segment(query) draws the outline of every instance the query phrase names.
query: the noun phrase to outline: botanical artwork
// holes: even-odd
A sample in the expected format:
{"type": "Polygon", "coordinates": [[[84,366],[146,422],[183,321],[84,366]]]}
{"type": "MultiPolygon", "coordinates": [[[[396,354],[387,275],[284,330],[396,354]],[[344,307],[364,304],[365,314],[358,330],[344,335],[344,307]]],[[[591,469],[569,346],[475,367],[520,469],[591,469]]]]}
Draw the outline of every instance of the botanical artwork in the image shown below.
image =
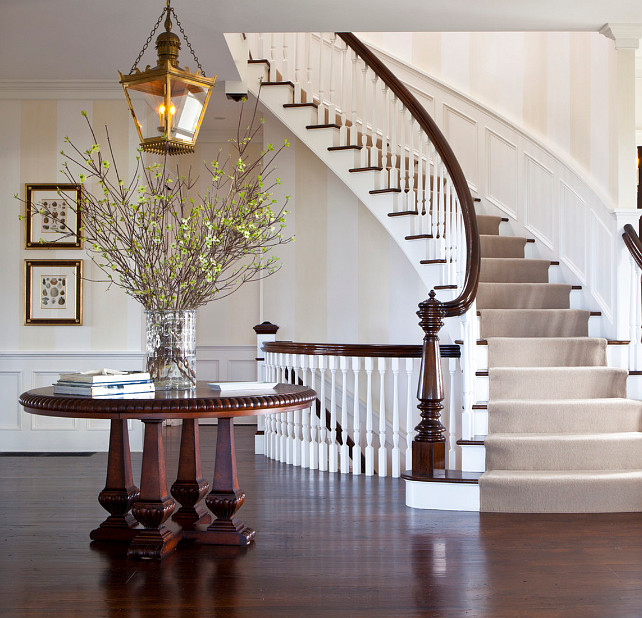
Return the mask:
{"type": "Polygon", "coordinates": [[[45,275],[41,277],[41,292],[40,296],[42,308],[60,308],[66,306],[67,290],[67,277],[64,275],[45,275]]]}
{"type": "Polygon", "coordinates": [[[35,260],[27,259],[25,263],[25,325],[82,325],[82,260],[35,260]]]}
{"type": "Polygon", "coordinates": [[[82,217],[81,213],[82,186],[76,183],[44,184],[28,183],[25,188],[25,214],[21,217],[25,222],[25,248],[30,249],[77,249],[82,247],[82,241],[80,234],[82,217]]]}

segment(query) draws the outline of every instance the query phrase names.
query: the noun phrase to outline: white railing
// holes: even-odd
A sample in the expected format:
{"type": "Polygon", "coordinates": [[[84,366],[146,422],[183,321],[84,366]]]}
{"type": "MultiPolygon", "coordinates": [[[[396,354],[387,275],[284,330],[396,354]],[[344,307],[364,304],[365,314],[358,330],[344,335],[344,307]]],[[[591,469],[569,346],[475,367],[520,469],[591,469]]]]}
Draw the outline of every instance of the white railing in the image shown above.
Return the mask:
{"type": "MultiPolygon", "coordinates": [[[[301,383],[316,390],[318,398],[315,406],[301,412],[265,415],[264,454],[269,458],[297,466],[331,472],[399,477],[402,471],[411,467],[411,447],[415,427],[419,421],[416,396],[421,346],[351,346],[276,342],[267,344],[264,349],[266,380],[271,381],[301,383]]],[[[444,362],[447,367],[446,398],[443,422],[447,426],[446,435],[449,468],[456,468],[457,411],[461,404],[454,385],[458,374],[456,346],[448,346],[444,362]]]]}
{"type": "Polygon", "coordinates": [[[395,194],[392,215],[410,215],[406,235],[427,240],[426,261],[446,264],[443,284],[454,285],[460,290],[464,280],[466,260],[466,242],[460,202],[447,166],[435,144],[414,112],[398,97],[384,80],[334,33],[263,33],[246,35],[252,59],[266,59],[270,65],[269,80],[293,82],[293,104],[311,104],[317,108],[310,124],[320,126],[334,125],[338,128],[336,146],[355,148],[354,169],[381,171],[372,189],[395,194]]]}

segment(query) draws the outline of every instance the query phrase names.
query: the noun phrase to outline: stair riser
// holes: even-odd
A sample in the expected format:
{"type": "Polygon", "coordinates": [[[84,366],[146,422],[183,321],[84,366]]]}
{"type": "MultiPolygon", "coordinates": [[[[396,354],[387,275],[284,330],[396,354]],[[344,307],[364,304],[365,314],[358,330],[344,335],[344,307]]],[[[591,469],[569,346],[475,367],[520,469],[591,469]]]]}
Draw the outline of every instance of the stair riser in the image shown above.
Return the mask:
{"type": "Polygon", "coordinates": [[[461,445],[461,467],[462,471],[471,472],[485,472],[485,455],[486,451],[484,445],[461,445]]]}
{"type": "Polygon", "coordinates": [[[510,372],[490,368],[489,397],[494,400],[515,399],[542,400],[546,399],[609,398],[617,397],[626,398],[626,384],[627,376],[625,372],[613,370],[599,372],[595,370],[590,372],[548,372],[544,373],[536,369],[514,370],[510,372]]]}
{"type": "MultiPolygon", "coordinates": [[[[588,322],[588,337],[601,337],[601,316],[590,316],[588,322]]],[[[482,334],[479,336],[483,337],[485,335],[481,331],[481,316],[476,316],[477,323],[476,332],[482,334]]],[[[508,336],[518,337],[523,336],[518,329],[514,333],[510,333],[508,336]]],[[[487,349],[484,353],[482,350],[482,354],[486,354],[486,359],[483,366],[487,368],[487,349]]],[[[569,333],[568,336],[576,336],[576,333],[569,333]]],[[[487,346],[476,346],[479,348],[487,346]]],[[[585,336],[586,334],[580,336],[585,336]]]]}
{"type": "Polygon", "coordinates": [[[504,284],[480,283],[477,298],[477,310],[490,309],[570,309],[570,286],[563,286],[548,284],[527,285],[510,283],[504,284]]]}
{"type": "Polygon", "coordinates": [[[582,440],[576,439],[568,440],[515,438],[511,442],[495,439],[492,435],[486,438],[486,470],[533,470],[550,471],[573,470],[633,470],[642,468],[642,440],[603,439],[595,440],[590,439],[582,440]]]}
{"type": "Polygon", "coordinates": [[[534,479],[526,483],[518,479],[497,479],[483,476],[479,481],[482,495],[481,510],[488,512],[503,512],[526,513],[532,512],[569,513],[638,512],[642,511],[642,494],[639,490],[642,479],[638,475],[615,480],[610,478],[588,478],[580,477],[564,481],[544,479],[534,479]]]}
{"type": "Polygon", "coordinates": [[[480,507],[479,484],[435,482],[422,482],[406,480],[406,505],[411,508],[459,511],[479,511],[480,507]]]}

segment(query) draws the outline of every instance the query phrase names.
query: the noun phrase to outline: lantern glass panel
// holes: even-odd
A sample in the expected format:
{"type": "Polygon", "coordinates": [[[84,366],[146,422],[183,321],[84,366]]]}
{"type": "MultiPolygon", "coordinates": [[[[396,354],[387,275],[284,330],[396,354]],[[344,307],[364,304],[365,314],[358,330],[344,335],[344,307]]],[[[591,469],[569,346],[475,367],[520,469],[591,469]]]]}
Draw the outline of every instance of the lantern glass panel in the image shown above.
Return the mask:
{"type": "Polygon", "coordinates": [[[186,142],[193,142],[198,128],[209,89],[198,85],[174,78],[171,81],[171,105],[173,109],[171,133],[170,137],[186,142]]]}
{"type": "Polygon", "coordinates": [[[135,116],[139,126],[140,133],[143,139],[165,136],[167,132],[167,122],[168,112],[165,108],[165,79],[129,85],[127,89],[135,116]]]}

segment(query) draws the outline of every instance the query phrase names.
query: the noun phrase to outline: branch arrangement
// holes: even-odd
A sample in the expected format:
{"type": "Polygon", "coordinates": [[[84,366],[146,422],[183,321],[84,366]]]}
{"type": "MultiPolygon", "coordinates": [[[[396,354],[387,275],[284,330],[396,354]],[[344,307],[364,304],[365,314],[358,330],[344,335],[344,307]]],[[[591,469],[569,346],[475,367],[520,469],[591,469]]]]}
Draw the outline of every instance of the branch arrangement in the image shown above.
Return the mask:
{"type": "Polygon", "coordinates": [[[238,289],[242,284],[269,276],[279,269],[279,258],[269,255],[269,250],[294,239],[283,235],[287,200],[279,207],[271,193],[280,180],[274,176],[274,161],[287,143],[276,149],[271,145],[253,157],[252,141],[260,130],[262,121],[257,119],[257,101],[247,128],[243,128],[244,107],[240,114],[236,137],[230,140],[232,154],[219,153],[216,159],[205,167],[209,185],[201,195],[194,196],[196,181],[190,176],[168,171],[167,157],[148,164],[140,151],[135,172],[130,182],[123,180],[116,164],[107,126],[105,147],[101,145],[85,113],[92,139],[92,147],[83,151],[66,138],[72,152],[62,152],[68,161],[63,164],[63,171],[71,183],[82,183],[82,226],[79,233],[92,259],[105,274],[109,282],[122,288],[149,310],[195,309],[215,299],[223,298],[238,289]],[[88,188],[89,182],[97,189],[92,193],[88,188]]]}

